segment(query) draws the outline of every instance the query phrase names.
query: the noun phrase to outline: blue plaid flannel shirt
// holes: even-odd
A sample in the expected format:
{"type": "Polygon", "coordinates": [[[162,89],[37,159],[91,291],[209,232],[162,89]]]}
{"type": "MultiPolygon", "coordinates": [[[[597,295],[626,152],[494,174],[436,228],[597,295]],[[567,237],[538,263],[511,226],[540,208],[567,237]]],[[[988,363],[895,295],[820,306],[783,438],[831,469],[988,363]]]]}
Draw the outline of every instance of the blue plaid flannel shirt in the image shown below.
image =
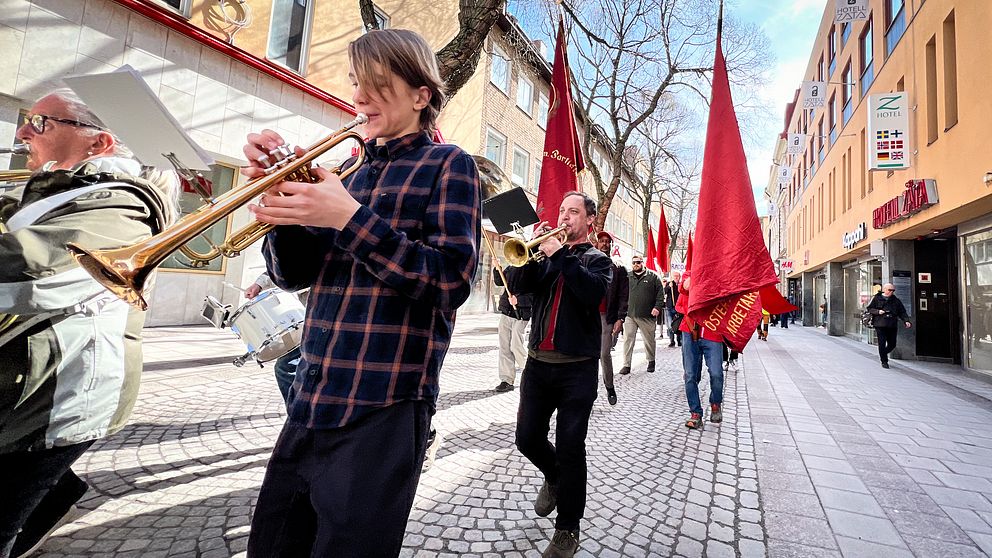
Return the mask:
{"type": "Polygon", "coordinates": [[[481,227],[481,198],[477,168],[472,157],[458,147],[432,143],[425,132],[391,140],[380,147],[368,142],[365,161],[359,170],[344,181],[347,189],[362,205],[343,231],[302,226],[278,226],[266,236],[263,251],[270,276],[279,287],[291,291],[311,287],[302,342],[302,357],[289,400],[289,421],[316,429],[340,428],[379,408],[410,399],[437,404],[439,371],[451,337],[456,309],[468,299],[477,266],[481,227]]]}

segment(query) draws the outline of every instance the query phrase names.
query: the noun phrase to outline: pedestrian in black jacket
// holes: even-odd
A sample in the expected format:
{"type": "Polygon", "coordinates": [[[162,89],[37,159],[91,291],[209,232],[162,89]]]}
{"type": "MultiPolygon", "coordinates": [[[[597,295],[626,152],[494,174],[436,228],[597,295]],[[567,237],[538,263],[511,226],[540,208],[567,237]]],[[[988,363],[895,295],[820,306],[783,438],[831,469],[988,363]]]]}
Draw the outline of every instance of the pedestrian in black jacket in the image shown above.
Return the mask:
{"type": "MultiPolygon", "coordinates": [[[[627,315],[629,282],[626,269],[622,266],[613,262],[611,257],[612,279],[599,309],[602,322],[602,339],[600,359],[604,383],[610,404],[615,405],[617,401],[617,396],[614,384],[614,370],[611,352],[616,342],[627,315]]],[[[609,257],[612,250],[613,236],[605,230],[597,233],[597,248],[609,257]]]]}
{"type": "Polygon", "coordinates": [[[867,307],[868,312],[873,315],[872,324],[877,333],[878,341],[878,350],[882,368],[889,368],[888,361],[888,355],[896,348],[897,338],[898,322],[903,322],[906,328],[910,328],[911,324],[904,305],[895,294],[894,284],[886,283],[881,291],[875,295],[867,307]]]}
{"type": "Polygon", "coordinates": [[[528,360],[522,377],[516,436],[517,449],[544,473],[545,481],[535,502],[535,512],[542,517],[548,515],[557,507],[556,532],[543,557],[572,557],[578,547],[580,521],[585,509],[587,472],[585,446],[589,418],[597,393],[602,324],[598,309],[611,279],[611,260],[588,242],[588,233],[596,214],[596,202],[585,193],[571,192],[565,195],[559,210],[558,224],[566,227],[564,244],[557,238],[548,238],[538,248],[546,258],[509,271],[507,278],[520,294],[534,294],[528,360]],[[556,446],[548,441],[551,416],[557,409],[556,446]]]}
{"type": "Polygon", "coordinates": [[[669,317],[669,329],[668,333],[670,340],[669,347],[682,346],[682,337],[679,332],[679,327],[681,323],[681,314],[677,313],[676,306],[679,296],[679,292],[678,285],[681,279],[681,273],[677,271],[673,271],[671,277],[671,281],[668,282],[664,289],[666,313],[669,317]]]}
{"type": "MultiPolygon", "coordinates": [[[[522,368],[526,361],[527,350],[524,335],[526,328],[531,316],[531,294],[515,294],[511,285],[511,289],[504,289],[498,303],[498,310],[501,314],[498,327],[499,369],[500,384],[496,386],[495,391],[501,393],[511,391],[515,388],[516,371],[518,366],[522,368]]],[[[503,287],[503,282],[499,274],[495,269],[496,261],[494,267],[493,279],[496,286],[503,287]]]]}

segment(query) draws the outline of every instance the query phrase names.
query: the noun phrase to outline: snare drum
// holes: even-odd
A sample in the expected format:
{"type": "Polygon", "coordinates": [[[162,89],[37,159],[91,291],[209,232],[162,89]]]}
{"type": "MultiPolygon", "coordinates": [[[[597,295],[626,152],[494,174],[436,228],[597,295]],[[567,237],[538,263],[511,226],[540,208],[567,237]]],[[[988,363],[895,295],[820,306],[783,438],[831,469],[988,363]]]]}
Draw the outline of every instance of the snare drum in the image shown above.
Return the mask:
{"type": "Polygon", "coordinates": [[[270,289],[260,293],[235,312],[228,322],[231,328],[247,346],[249,354],[261,363],[273,360],[300,346],[302,339],[305,308],[295,295],[276,289],[270,289]]]}

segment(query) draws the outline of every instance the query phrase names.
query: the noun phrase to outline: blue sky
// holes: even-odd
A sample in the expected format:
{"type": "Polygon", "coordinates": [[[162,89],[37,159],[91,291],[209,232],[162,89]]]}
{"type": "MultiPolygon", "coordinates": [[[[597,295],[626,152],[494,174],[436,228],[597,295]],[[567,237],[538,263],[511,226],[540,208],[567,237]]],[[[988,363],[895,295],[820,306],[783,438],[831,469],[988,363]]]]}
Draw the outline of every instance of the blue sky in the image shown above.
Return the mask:
{"type": "MultiPolygon", "coordinates": [[[[759,125],[760,129],[745,132],[745,147],[752,185],[759,214],[766,214],[768,207],[763,195],[770,171],[776,138],[782,130],[785,106],[790,102],[803,77],[818,27],[826,6],[835,0],[726,0],[725,12],[731,17],[760,26],[764,31],[775,57],[766,85],[757,93],[770,110],[770,117],[759,123],[742,122],[742,125],[759,125]]],[[[554,50],[554,37],[542,36],[552,28],[544,16],[546,8],[533,0],[509,0],[509,11],[517,16],[526,32],[534,39],[542,39],[548,43],[549,56],[554,50]]],[[[698,143],[701,150],[705,139],[701,134],[698,143]]],[[[704,126],[699,133],[706,134],[704,126]]]]}

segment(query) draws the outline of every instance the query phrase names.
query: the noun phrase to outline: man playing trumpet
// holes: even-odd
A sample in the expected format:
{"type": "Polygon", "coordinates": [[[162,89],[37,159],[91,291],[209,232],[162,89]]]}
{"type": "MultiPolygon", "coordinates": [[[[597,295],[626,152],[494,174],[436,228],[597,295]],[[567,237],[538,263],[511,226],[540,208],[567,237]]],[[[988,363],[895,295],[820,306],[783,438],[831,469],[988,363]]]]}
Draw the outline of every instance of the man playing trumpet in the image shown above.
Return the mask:
{"type": "Polygon", "coordinates": [[[557,506],[556,531],[543,557],[572,557],[578,548],[580,521],[584,513],[587,475],[585,442],[591,410],[597,395],[602,322],[598,310],[611,279],[611,259],[588,243],[588,235],[596,213],[596,202],[582,192],[568,192],[560,205],[558,224],[564,226],[564,242],[552,234],[537,246],[545,258],[508,271],[508,279],[520,294],[533,294],[533,310],[528,359],[522,376],[516,436],[516,447],[543,473],[545,480],[535,502],[535,513],[547,517],[557,506]],[[549,442],[550,419],[557,409],[556,447],[549,442]]]}
{"type": "Polygon", "coordinates": [[[70,241],[88,249],[116,248],[138,241],[162,230],[175,216],[176,177],[145,169],[70,89],[46,95],[33,106],[15,137],[30,147],[28,166],[34,173],[24,187],[0,196],[0,263],[0,311],[10,314],[0,335],[0,468],[5,475],[0,494],[0,558],[30,554],[62,522],[88,487],[70,467],[95,440],[122,429],[136,400],[142,363],[140,333],[145,315],[106,291],[76,264],[65,247],[70,241]]]}

